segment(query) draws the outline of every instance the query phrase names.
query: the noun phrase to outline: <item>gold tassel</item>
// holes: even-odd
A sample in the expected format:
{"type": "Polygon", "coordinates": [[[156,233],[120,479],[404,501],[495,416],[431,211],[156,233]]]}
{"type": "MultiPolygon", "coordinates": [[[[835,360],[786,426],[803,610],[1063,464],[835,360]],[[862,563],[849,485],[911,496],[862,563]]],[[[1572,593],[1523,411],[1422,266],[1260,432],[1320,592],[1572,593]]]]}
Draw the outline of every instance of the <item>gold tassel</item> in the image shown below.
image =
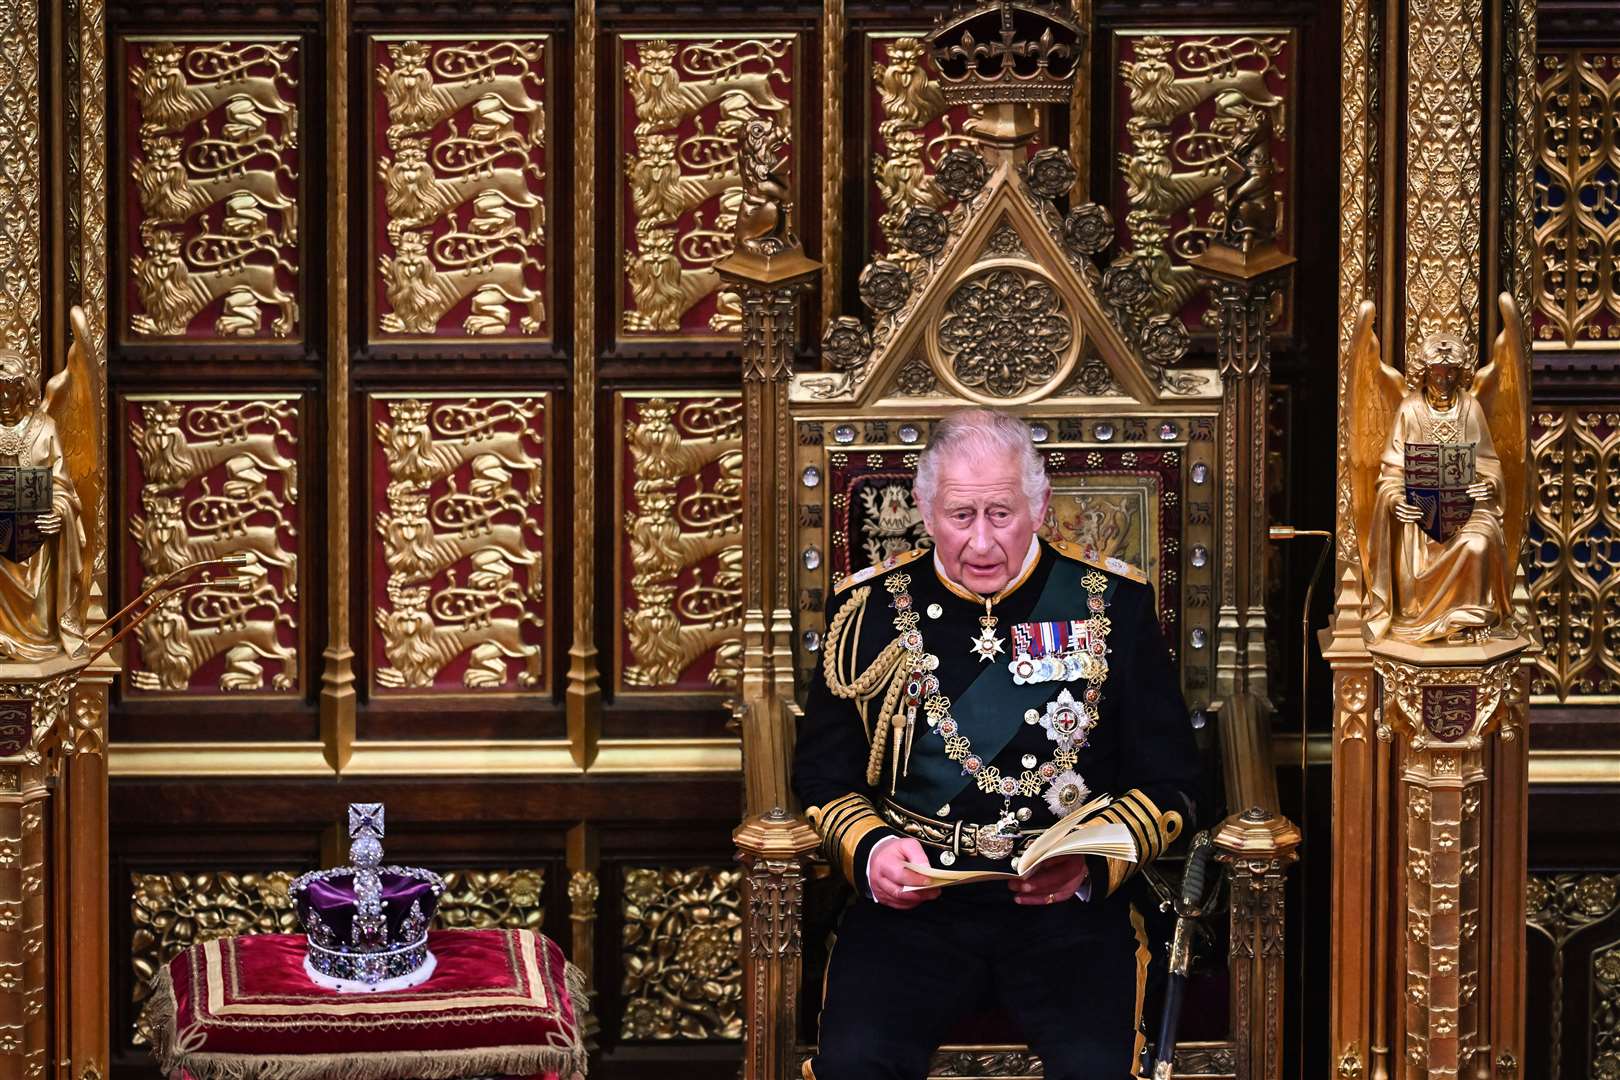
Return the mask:
{"type": "Polygon", "coordinates": [[[893,736],[893,760],[891,768],[890,796],[895,794],[897,782],[901,771],[902,748],[905,741],[905,716],[901,713],[894,713],[891,722],[895,730],[893,736]]]}
{"type": "Polygon", "coordinates": [[[875,725],[869,753],[866,775],[868,785],[875,788],[881,779],[883,757],[888,731],[888,726],[881,717],[875,725]]]}

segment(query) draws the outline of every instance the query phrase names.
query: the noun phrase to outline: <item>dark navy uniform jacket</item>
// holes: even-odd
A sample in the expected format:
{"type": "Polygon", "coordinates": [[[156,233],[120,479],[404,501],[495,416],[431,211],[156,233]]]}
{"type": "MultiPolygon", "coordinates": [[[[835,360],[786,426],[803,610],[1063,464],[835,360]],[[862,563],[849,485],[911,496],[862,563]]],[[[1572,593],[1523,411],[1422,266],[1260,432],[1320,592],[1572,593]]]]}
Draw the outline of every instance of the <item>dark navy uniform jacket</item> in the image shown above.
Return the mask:
{"type": "MultiPolygon", "coordinates": [[[[899,638],[892,578],[904,573],[924,652],[939,657],[935,674],[961,734],[1004,776],[1020,776],[1030,755],[1045,763],[1057,746],[1042,725],[1026,722],[1031,710],[1039,715],[1065,689],[1078,700],[1090,684],[1100,691],[1095,722],[1073,766],[1093,796],[1108,794],[1114,801],[1097,816],[1129,827],[1139,854],[1138,862],[1090,858],[1090,898],[1100,901],[1160,854],[1191,820],[1199,769],[1188,713],[1159,628],[1154,592],[1138,572],[1117,560],[1094,559],[1072,545],[1041,542],[1037,561],[992,610],[1006,649],[986,664],[970,651],[985,612],[984,601],[941,578],[930,550],[914,551],[849,577],[836,586],[828,626],[843,622],[843,636],[828,635],[800,723],[793,772],[794,789],[823,842],[823,854],[866,896],[866,859],[879,840],[907,834],[921,839],[932,864],[957,869],[1010,869],[1009,859],[982,858],[964,836],[1002,816],[1003,795],[984,792],[959,762],[946,756],[943,736],[918,713],[909,749],[896,775],[893,740],[883,747],[877,783],[867,782],[880,703],[835,695],[828,682],[848,688],[899,638]],[[1095,684],[1082,680],[1017,685],[1009,668],[1014,648],[1013,627],[1021,623],[1087,621],[1091,594],[1101,595],[1106,626],[1107,675],[1095,684]]],[[[1029,810],[1019,825],[1026,834],[1051,825],[1058,816],[1043,793],[1013,798],[1013,807],[1029,810]]]]}

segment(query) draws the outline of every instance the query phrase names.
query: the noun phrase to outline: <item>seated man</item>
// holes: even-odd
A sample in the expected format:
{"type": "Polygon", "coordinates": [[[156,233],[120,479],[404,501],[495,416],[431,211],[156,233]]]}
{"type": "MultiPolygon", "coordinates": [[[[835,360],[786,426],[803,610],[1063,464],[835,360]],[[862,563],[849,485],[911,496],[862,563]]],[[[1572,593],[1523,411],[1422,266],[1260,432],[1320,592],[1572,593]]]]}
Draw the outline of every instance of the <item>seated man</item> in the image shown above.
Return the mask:
{"type": "Polygon", "coordinates": [[[1035,536],[1050,499],[1050,485],[1026,424],[1002,413],[970,409],[941,421],[918,465],[914,492],[934,549],[914,551],[848,577],[835,590],[822,664],[812,684],[797,743],[793,783],[829,859],[859,893],[843,916],[828,967],[818,1052],[805,1069],[814,1080],[921,1079],[932,1054],[967,1013],[989,998],[1014,1019],[1051,1080],[1128,1076],[1135,1068],[1148,949],[1140,916],[1118,889],[1137,868],[1163,853],[1190,815],[1197,765],[1191,726],[1160,632],[1153,590],[1133,567],[1035,536]],[[1128,826],[1141,858],[1137,863],[1074,855],[1045,863],[1027,878],[905,892],[925,880],[903,866],[908,861],[947,869],[1006,869],[1034,836],[1093,795],[1115,800],[1099,816],[1128,826]]]}

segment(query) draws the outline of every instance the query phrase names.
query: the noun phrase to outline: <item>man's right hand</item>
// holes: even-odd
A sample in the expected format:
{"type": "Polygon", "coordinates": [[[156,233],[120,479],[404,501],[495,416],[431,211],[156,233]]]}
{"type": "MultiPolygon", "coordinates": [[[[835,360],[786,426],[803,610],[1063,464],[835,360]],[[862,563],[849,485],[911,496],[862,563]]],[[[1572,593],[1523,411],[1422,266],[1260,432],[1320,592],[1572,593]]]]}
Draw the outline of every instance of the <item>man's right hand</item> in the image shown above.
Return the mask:
{"type": "Polygon", "coordinates": [[[1394,516],[1400,521],[1407,523],[1416,523],[1422,520],[1423,510],[1419,507],[1409,502],[1404,501],[1396,504],[1393,509],[1394,516]]]}
{"type": "Polygon", "coordinates": [[[904,867],[906,862],[925,864],[929,861],[920,842],[912,837],[903,837],[883,843],[872,855],[868,867],[868,885],[876,902],[902,911],[939,897],[939,888],[910,892],[902,891],[905,886],[926,884],[926,878],[904,867]]]}

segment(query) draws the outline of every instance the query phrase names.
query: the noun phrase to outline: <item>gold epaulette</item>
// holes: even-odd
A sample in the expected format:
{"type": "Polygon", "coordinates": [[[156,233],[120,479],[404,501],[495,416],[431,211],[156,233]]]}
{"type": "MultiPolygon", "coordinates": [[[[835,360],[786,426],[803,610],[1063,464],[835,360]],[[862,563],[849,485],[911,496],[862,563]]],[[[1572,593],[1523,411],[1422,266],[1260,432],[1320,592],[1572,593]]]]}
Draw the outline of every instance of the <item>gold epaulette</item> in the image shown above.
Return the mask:
{"type": "Polygon", "coordinates": [[[916,548],[902,554],[888,557],[878,563],[854,572],[838,581],[832,589],[835,596],[846,590],[912,561],[931,552],[932,548],[916,548]]]}
{"type": "Polygon", "coordinates": [[[1107,571],[1139,583],[1148,583],[1148,577],[1144,571],[1125,561],[1111,556],[1102,556],[1093,546],[1077,544],[1069,541],[1051,541],[1051,546],[1060,554],[1066,557],[1093,567],[1107,571]]]}

